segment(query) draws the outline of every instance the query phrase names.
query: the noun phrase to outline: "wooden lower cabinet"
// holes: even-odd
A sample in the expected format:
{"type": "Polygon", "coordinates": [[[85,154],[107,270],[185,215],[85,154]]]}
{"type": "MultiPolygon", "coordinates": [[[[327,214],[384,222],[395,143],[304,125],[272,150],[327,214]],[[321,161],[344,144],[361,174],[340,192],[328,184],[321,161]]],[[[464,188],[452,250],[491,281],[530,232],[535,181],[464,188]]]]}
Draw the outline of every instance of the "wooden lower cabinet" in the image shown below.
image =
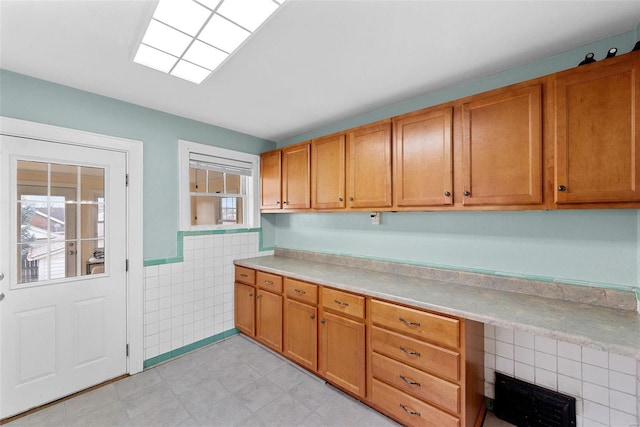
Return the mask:
{"type": "Polygon", "coordinates": [[[288,298],[286,297],[284,311],[284,355],[293,361],[306,368],[312,371],[317,371],[317,307],[288,298]]]}
{"type": "Polygon", "coordinates": [[[259,271],[244,268],[236,275],[250,284],[235,282],[235,313],[236,329],[262,343],[365,403],[407,426],[470,427],[481,425],[484,415],[484,324],[419,309],[259,271]]]}
{"type": "Polygon", "coordinates": [[[319,350],[319,373],[329,381],[343,389],[350,392],[359,397],[365,397],[366,382],[365,377],[365,324],[345,317],[325,312],[321,318],[319,335],[320,339],[319,350]]]}
{"type": "Polygon", "coordinates": [[[252,286],[237,282],[235,282],[234,295],[234,316],[236,328],[245,334],[251,337],[255,336],[255,288],[252,286]]]}
{"type": "Polygon", "coordinates": [[[262,289],[258,289],[256,299],[256,339],[274,350],[282,353],[282,323],[283,297],[274,293],[262,289]]]}

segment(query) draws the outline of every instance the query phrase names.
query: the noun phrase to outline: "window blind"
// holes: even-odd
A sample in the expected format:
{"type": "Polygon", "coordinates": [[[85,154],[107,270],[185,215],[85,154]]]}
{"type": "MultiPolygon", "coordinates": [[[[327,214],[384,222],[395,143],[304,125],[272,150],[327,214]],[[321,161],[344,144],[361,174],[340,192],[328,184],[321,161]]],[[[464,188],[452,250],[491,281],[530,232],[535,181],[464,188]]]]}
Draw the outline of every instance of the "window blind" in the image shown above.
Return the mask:
{"type": "Polygon", "coordinates": [[[202,169],[244,176],[252,176],[253,163],[251,163],[228,158],[205,155],[194,153],[189,153],[189,166],[192,168],[202,169]]]}

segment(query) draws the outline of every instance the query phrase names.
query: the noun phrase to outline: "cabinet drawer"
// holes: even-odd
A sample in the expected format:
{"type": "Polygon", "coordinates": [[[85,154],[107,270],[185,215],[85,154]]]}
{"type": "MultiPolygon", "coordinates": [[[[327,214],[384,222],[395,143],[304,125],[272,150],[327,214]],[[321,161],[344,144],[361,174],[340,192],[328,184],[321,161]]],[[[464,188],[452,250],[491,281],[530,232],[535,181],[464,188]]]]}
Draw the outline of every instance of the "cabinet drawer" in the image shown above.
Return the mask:
{"type": "Polygon", "coordinates": [[[459,414],[459,386],[406,365],[384,356],[377,353],[372,353],[372,376],[385,382],[420,399],[433,404],[455,414],[459,414]]]}
{"type": "Polygon", "coordinates": [[[243,267],[235,266],[235,281],[244,283],[246,284],[255,285],[255,270],[243,267]]]}
{"type": "Polygon", "coordinates": [[[303,282],[285,277],[284,282],[284,291],[287,297],[288,298],[307,303],[315,306],[317,303],[318,286],[313,284],[303,282]]]}
{"type": "Polygon", "coordinates": [[[460,355],[456,352],[442,348],[373,326],[371,329],[371,344],[372,350],[414,367],[440,376],[450,380],[459,381],[460,363],[460,355]]]}
{"type": "Polygon", "coordinates": [[[256,276],[256,285],[260,288],[268,290],[272,292],[278,293],[282,293],[282,277],[277,275],[266,273],[261,271],[257,271],[256,276]]]}
{"type": "Polygon", "coordinates": [[[457,348],[459,347],[459,320],[442,316],[405,307],[373,299],[371,301],[371,319],[373,323],[422,339],[446,345],[447,346],[457,348]]]}
{"type": "Polygon", "coordinates": [[[449,427],[459,427],[460,423],[459,418],[451,415],[375,379],[372,379],[372,392],[371,399],[374,404],[403,424],[410,426],[449,427]]]}
{"type": "Polygon", "coordinates": [[[322,296],[322,306],[326,309],[340,313],[360,319],[364,319],[365,298],[362,296],[352,294],[328,288],[322,288],[321,294],[322,296]]]}

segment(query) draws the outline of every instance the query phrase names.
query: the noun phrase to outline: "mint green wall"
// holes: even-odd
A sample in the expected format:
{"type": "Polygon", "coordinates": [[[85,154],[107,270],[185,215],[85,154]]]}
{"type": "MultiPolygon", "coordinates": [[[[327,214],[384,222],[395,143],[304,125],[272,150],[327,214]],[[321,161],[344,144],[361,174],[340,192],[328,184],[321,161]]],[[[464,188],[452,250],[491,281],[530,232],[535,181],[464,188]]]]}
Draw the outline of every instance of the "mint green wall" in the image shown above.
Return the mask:
{"type": "MultiPolygon", "coordinates": [[[[179,225],[178,194],[178,139],[186,140],[256,154],[275,148],[275,143],[225,129],[64,86],[29,77],[0,69],[0,115],[20,119],[91,132],[142,141],[144,153],[144,259],[172,258],[177,254],[177,232],[179,225]]],[[[264,245],[273,246],[273,239],[264,245]]]]}
{"type": "MultiPolygon", "coordinates": [[[[638,287],[640,264],[639,213],[635,210],[591,210],[581,211],[383,213],[381,226],[372,226],[366,213],[286,214],[276,215],[276,246],[405,261],[421,264],[477,269],[513,275],[528,275],[571,282],[620,285],[638,287]]],[[[629,52],[640,37],[640,24],[636,30],[523,66],[383,108],[296,136],[277,145],[282,146],[445,102],[576,66],[587,52],[593,51],[597,59],[602,59],[610,47],[618,47],[620,54],[629,52]]]]}

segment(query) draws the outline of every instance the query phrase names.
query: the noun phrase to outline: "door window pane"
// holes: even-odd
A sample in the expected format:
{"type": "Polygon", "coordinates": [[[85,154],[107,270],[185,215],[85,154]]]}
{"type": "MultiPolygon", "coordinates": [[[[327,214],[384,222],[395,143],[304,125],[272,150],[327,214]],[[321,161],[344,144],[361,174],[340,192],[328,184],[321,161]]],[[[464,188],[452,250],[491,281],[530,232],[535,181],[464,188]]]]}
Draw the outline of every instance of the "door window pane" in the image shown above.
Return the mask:
{"type": "Polygon", "coordinates": [[[18,226],[17,235],[18,283],[32,283],[91,274],[99,264],[104,272],[105,224],[105,170],[101,168],[81,167],[74,165],[24,161],[18,161],[16,174],[17,196],[15,212],[18,226]],[[81,205],[78,199],[80,193],[83,199],[81,205]]]}

